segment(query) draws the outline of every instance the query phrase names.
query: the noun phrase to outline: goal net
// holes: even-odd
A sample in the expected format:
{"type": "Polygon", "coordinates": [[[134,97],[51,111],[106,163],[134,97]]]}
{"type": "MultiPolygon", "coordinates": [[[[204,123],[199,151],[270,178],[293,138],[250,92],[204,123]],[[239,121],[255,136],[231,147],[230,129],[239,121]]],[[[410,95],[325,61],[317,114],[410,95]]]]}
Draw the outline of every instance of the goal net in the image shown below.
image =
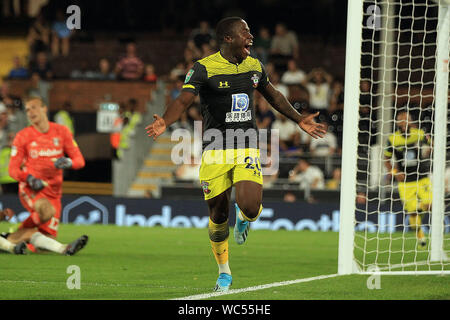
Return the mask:
{"type": "Polygon", "coordinates": [[[353,0],[349,2],[348,19],[343,154],[339,259],[339,274],[380,272],[404,274],[416,273],[450,273],[450,181],[446,181],[446,168],[450,168],[450,138],[447,134],[449,76],[449,41],[450,7],[446,1],[416,0],[353,0]]]}

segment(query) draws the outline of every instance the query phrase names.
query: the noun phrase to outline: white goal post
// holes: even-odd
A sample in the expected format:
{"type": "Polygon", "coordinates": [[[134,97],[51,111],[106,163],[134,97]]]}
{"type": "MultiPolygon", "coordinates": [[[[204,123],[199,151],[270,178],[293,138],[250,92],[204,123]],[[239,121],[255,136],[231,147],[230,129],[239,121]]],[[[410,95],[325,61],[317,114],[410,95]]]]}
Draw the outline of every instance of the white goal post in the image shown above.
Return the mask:
{"type": "MultiPolygon", "coordinates": [[[[450,0],[348,0],[346,52],[343,143],[338,266],[338,274],[371,274],[375,273],[404,275],[411,274],[450,274],[450,196],[446,192],[445,171],[450,165],[450,137],[447,132],[449,95],[450,0]],[[430,138],[426,146],[421,140],[414,146],[417,182],[417,186],[425,174],[431,181],[432,199],[431,213],[419,205],[424,198],[416,196],[416,211],[411,211],[399,197],[399,185],[393,177],[387,174],[385,152],[388,141],[392,144],[393,134],[399,129],[396,116],[403,110],[410,114],[411,128],[430,138]]],[[[409,132],[405,137],[405,145],[397,147],[405,152],[403,162],[405,171],[412,168],[406,159],[412,146],[409,132]]]]}

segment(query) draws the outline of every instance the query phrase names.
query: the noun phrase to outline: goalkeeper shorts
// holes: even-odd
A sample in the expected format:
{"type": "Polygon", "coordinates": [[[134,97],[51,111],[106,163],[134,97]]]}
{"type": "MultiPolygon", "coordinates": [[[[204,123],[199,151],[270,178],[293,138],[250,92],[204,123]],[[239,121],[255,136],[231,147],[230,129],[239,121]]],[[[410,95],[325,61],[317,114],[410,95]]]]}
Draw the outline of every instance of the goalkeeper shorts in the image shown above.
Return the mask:
{"type": "Polygon", "coordinates": [[[414,213],[419,212],[421,208],[420,204],[427,205],[431,204],[432,200],[432,187],[430,178],[426,177],[416,181],[406,182],[398,182],[398,192],[404,207],[404,210],[409,213],[414,213]]]}

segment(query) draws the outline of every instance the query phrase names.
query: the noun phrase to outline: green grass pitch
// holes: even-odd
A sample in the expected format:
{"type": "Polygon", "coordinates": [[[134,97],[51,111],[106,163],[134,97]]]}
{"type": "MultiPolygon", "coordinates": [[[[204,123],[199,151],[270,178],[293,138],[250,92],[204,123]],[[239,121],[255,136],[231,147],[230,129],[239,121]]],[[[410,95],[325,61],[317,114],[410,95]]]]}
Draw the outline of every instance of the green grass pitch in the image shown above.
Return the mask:
{"type": "MultiPolygon", "coordinates": [[[[90,237],[88,245],[76,255],[71,257],[49,253],[18,256],[5,253],[0,253],[0,263],[2,270],[0,274],[0,299],[139,299],[164,300],[212,292],[217,276],[217,267],[211,251],[206,229],[167,229],[159,227],[150,228],[136,227],[60,225],[59,241],[66,243],[85,233],[90,237]],[[66,269],[71,265],[79,265],[81,274],[81,289],[68,290],[66,283],[69,276],[66,269]]],[[[235,245],[230,229],[230,264],[233,274],[233,289],[337,273],[338,233],[330,232],[308,232],[251,230],[246,244],[242,246],[235,245]]],[[[256,300],[343,299],[450,299],[450,276],[381,276],[380,289],[369,290],[366,284],[369,276],[349,275],[249,292],[219,296],[212,299],[256,300]]],[[[0,223],[0,231],[7,231],[8,223],[0,223]]]]}

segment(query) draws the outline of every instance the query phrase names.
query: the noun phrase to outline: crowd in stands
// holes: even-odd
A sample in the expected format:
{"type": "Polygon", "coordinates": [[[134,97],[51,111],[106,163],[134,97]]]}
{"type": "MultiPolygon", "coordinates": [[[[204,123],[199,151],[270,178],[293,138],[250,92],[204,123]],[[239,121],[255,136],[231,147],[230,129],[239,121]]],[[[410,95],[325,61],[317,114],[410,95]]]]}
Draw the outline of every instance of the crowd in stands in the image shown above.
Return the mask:
{"type": "MultiPolygon", "coordinates": [[[[298,111],[304,113],[320,112],[318,121],[326,123],[329,130],[324,139],[314,140],[294,123],[272,108],[268,102],[257,92],[255,97],[256,123],[259,129],[278,130],[280,139],[279,154],[282,161],[287,159],[290,170],[265,177],[266,185],[272,185],[278,178],[291,182],[301,182],[299,187],[304,188],[306,183],[309,187],[320,189],[335,189],[339,187],[336,183],[328,183],[335,178],[337,167],[326,171],[311,163],[313,159],[322,159],[340,156],[342,141],[343,100],[343,81],[335,78],[324,69],[320,67],[309,70],[301,70],[300,46],[295,32],[282,23],[278,23],[273,30],[263,26],[257,30],[251,54],[262,62],[272,84],[283,93],[298,111]]],[[[151,61],[143,61],[139,53],[138,43],[131,41],[124,45],[124,53],[113,61],[105,57],[100,58],[97,68],[91,70],[85,61],[81,61],[78,68],[73,69],[70,73],[71,79],[131,81],[146,81],[154,84],[158,79],[166,80],[166,104],[170,103],[180,94],[186,73],[196,61],[217,51],[217,43],[214,31],[207,21],[201,21],[188,37],[183,54],[183,60],[178,62],[167,75],[158,75],[151,61]]],[[[27,39],[30,49],[30,55],[27,61],[18,56],[14,58],[14,67],[9,74],[8,79],[32,79],[33,84],[28,93],[43,96],[42,86],[54,78],[52,59],[56,57],[70,58],[71,39],[74,31],[68,30],[63,20],[62,12],[58,11],[51,23],[41,14],[37,15],[29,30],[27,39]]],[[[194,121],[202,120],[199,97],[196,101],[170,129],[183,128],[194,131],[194,121]]],[[[175,172],[175,178],[179,180],[191,180],[195,167],[186,164],[175,172]]],[[[362,85],[363,92],[367,89],[362,85]]]]}

